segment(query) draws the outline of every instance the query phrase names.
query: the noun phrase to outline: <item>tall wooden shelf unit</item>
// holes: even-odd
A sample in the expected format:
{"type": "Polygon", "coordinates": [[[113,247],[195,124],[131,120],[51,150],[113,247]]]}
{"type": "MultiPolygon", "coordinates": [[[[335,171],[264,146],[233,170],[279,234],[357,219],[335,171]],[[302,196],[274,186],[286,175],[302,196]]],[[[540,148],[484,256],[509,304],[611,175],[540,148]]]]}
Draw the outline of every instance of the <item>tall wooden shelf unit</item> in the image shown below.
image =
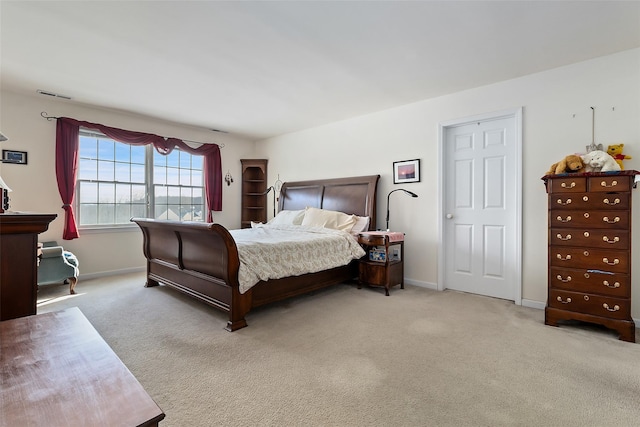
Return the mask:
{"type": "Polygon", "coordinates": [[[241,159],[242,169],[242,183],[241,214],[241,228],[251,228],[251,222],[267,222],[267,197],[265,193],[267,189],[267,159],[241,159]]]}

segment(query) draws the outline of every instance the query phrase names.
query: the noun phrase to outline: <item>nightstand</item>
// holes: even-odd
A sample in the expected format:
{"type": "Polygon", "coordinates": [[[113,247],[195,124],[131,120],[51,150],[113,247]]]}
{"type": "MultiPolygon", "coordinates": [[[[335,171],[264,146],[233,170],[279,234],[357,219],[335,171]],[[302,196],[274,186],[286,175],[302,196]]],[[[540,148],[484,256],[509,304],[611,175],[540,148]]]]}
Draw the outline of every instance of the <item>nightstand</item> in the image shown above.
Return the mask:
{"type": "Polygon", "coordinates": [[[404,287],[403,255],[404,233],[396,232],[371,231],[358,234],[358,241],[364,248],[368,254],[359,261],[359,273],[358,288],[360,289],[363,284],[374,286],[380,286],[385,288],[385,295],[389,297],[389,289],[399,284],[402,290],[404,287]]]}

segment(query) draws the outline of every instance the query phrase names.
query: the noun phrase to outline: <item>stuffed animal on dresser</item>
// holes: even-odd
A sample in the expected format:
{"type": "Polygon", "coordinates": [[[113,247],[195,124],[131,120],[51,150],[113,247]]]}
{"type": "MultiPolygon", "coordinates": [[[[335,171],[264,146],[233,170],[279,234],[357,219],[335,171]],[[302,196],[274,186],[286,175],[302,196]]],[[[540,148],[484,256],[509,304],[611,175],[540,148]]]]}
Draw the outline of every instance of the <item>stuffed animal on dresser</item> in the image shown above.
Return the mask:
{"type": "Polygon", "coordinates": [[[546,175],[564,174],[569,173],[575,173],[580,172],[584,169],[584,164],[582,158],[577,155],[569,155],[560,161],[553,164],[547,172],[546,175]]]}
{"type": "Polygon", "coordinates": [[[584,168],[584,172],[599,172],[620,171],[621,169],[620,165],[618,164],[612,156],[605,152],[600,150],[595,150],[581,156],[582,159],[585,166],[584,168]]]}
{"type": "Polygon", "coordinates": [[[632,159],[632,157],[622,153],[625,144],[613,144],[608,146],[607,153],[613,157],[615,161],[619,164],[621,170],[624,170],[623,160],[628,159],[632,159]]]}

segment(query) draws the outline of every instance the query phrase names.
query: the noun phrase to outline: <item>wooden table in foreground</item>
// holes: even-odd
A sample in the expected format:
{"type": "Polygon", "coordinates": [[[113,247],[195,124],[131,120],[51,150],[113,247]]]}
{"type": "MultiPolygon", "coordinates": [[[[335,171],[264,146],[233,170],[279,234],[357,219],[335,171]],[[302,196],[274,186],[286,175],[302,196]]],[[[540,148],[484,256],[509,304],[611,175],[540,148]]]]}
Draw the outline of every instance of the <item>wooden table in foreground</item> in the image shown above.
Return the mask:
{"type": "Polygon", "coordinates": [[[25,317],[0,322],[0,426],[156,426],[166,416],[77,307],[62,311],[25,317]]]}

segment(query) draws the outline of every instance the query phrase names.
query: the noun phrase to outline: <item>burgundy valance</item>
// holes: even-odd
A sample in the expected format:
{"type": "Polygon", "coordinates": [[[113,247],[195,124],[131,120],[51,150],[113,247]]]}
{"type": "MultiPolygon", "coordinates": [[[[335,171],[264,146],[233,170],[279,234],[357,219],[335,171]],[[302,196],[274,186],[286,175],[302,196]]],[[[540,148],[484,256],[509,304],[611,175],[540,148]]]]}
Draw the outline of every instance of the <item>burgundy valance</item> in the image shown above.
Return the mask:
{"type": "Polygon", "coordinates": [[[73,200],[75,193],[78,163],[79,135],[80,127],[99,131],[114,140],[132,145],[145,145],[152,144],[159,153],[167,155],[176,147],[191,154],[204,156],[203,169],[205,198],[207,207],[207,221],[212,222],[212,211],[222,211],[222,181],[220,147],[216,144],[203,144],[196,148],[192,148],[183,141],[176,138],[166,138],[158,135],[115,128],[99,124],[76,120],[71,118],[62,117],[57,119],[56,144],[56,173],[59,190],[65,212],[65,225],[62,239],[69,240],[79,237],[78,230],[73,210],[73,200]]]}

